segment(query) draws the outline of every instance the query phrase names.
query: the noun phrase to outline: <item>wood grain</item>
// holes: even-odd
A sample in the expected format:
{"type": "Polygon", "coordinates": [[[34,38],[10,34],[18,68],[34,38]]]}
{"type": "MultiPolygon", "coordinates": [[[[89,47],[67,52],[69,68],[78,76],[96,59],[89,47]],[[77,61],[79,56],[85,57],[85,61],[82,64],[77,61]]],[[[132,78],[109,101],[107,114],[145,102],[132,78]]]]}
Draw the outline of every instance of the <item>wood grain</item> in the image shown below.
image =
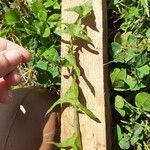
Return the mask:
{"type": "MultiPolygon", "coordinates": [[[[107,34],[106,29],[107,31],[106,5],[104,0],[93,0],[93,14],[84,21],[89,36],[92,38],[93,44],[87,44],[82,41],[78,41],[75,46],[75,53],[78,60],[78,65],[81,70],[81,76],[79,79],[79,84],[81,89],[80,92],[80,99],[89,109],[93,111],[96,116],[98,117],[99,121],[95,121],[91,119],[87,116],[83,114],[79,115],[81,135],[82,139],[83,150],[106,150],[110,149],[111,145],[110,136],[110,127],[111,119],[106,118],[106,116],[110,118],[109,97],[107,83],[107,73],[105,74],[104,64],[107,60],[107,34]]],[[[65,139],[71,135],[73,128],[72,130],[73,113],[72,108],[68,108],[63,110],[62,114],[61,123],[61,136],[62,140],[65,139]]],[[[66,8],[70,8],[82,4],[87,1],[83,0],[62,0],[62,14],[63,22],[68,23],[72,22],[77,18],[76,14],[65,11],[66,8]]],[[[68,74],[66,68],[62,68],[62,95],[67,90],[70,85],[71,79],[66,79],[64,76],[68,74]]],[[[67,50],[66,46],[68,45],[62,42],[62,57],[66,54],[67,50]]],[[[66,40],[69,38],[63,34],[62,41],[66,40]]]]}

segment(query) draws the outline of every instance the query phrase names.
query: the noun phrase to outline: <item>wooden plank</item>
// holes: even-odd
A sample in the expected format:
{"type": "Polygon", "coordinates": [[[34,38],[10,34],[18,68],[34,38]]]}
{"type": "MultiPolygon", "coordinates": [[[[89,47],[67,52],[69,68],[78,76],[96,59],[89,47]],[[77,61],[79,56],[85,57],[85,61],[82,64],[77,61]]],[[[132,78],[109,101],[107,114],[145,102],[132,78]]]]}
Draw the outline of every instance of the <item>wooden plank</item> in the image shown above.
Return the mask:
{"type": "MultiPolygon", "coordinates": [[[[99,118],[100,122],[96,122],[85,115],[81,113],[79,116],[82,141],[83,150],[106,150],[110,149],[111,142],[110,139],[110,115],[108,90],[106,80],[107,82],[107,76],[104,75],[105,71],[104,67],[104,63],[106,63],[107,59],[107,36],[106,32],[107,28],[106,7],[105,0],[93,0],[93,15],[88,18],[85,22],[87,26],[88,35],[89,34],[93,41],[93,46],[89,45],[85,45],[84,43],[80,42],[78,43],[80,48],[82,47],[76,54],[79,61],[79,65],[81,69],[81,76],[79,79],[80,89],[81,87],[82,91],[80,95],[80,99],[85,103],[88,108],[93,111],[95,115],[99,118]]],[[[63,110],[61,120],[61,136],[62,140],[70,136],[72,131],[73,113],[72,108],[68,108],[63,110]]],[[[69,23],[75,20],[76,16],[75,14],[63,10],[69,8],[83,4],[86,0],[62,0],[62,14],[63,22],[68,22],[69,23]]],[[[68,74],[67,70],[64,67],[62,70],[62,95],[67,90],[70,85],[70,79],[63,78],[65,77],[63,76],[68,74]]],[[[62,56],[66,55],[66,44],[62,43],[62,56]]],[[[67,38],[64,34],[62,37],[63,40],[67,40],[67,38]]]]}

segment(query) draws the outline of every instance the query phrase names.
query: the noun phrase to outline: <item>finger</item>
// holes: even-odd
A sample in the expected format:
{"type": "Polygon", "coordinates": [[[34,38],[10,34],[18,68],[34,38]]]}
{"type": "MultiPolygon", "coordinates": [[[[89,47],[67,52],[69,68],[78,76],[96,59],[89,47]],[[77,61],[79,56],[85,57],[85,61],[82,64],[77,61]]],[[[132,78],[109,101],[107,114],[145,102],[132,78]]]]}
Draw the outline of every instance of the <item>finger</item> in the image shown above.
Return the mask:
{"type": "Polygon", "coordinates": [[[8,40],[1,38],[0,39],[0,51],[6,50],[11,51],[18,50],[22,56],[22,62],[26,62],[30,60],[31,60],[31,55],[27,50],[20,46],[8,40]]]}
{"type": "Polygon", "coordinates": [[[14,86],[18,85],[21,81],[21,77],[18,75],[16,70],[14,71],[13,71],[8,74],[4,77],[4,79],[7,83],[9,86],[14,86]]]}
{"type": "Polygon", "coordinates": [[[6,81],[2,78],[0,78],[0,103],[8,103],[12,102],[12,94],[10,90],[10,88],[6,81]]]}
{"type": "Polygon", "coordinates": [[[3,77],[4,76],[16,68],[16,66],[20,64],[22,61],[22,57],[19,52],[15,50],[13,51],[3,51],[3,53],[0,53],[0,77],[3,77]]]}

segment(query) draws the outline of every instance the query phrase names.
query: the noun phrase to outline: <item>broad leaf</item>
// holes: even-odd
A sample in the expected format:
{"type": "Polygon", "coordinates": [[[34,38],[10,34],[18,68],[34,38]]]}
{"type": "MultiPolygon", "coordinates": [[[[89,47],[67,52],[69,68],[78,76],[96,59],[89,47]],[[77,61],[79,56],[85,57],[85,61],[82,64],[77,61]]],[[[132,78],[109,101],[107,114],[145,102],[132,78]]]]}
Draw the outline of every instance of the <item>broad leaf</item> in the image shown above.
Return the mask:
{"type": "Polygon", "coordinates": [[[124,104],[125,99],[124,98],[118,95],[115,97],[115,105],[114,103],[116,111],[118,111],[118,112],[123,118],[126,114],[126,113],[124,109],[123,110],[125,103],[124,104]]]}
{"type": "Polygon", "coordinates": [[[47,20],[48,23],[51,24],[51,22],[55,22],[59,21],[61,16],[59,15],[61,14],[53,14],[50,16],[49,17],[47,20]]]}
{"type": "Polygon", "coordinates": [[[59,74],[59,69],[55,66],[51,66],[47,68],[49,69],[48,70],[51,74],[53,78],[57,77],[59,74]]]}
{"type": "Polygon", "coordinates": [[[44,5],[46,8],[49,7],[53,6],[54,4],[57,0],[47,0],[44,4],[44,5]]]}
{"type": "Polygon", "coordinates": [[[127,76],[126,69],[123,68],[119,69],[121,68],[116,68],[111,72],[110,76],[113,87],[117,90],[117,89],[125,87],[125,81],[127,76]]]}
{"type": "Polygon", "coordinates": [[[77,13],[80,17],[84,17],[91,13],[92,9],[92,2],[93,1],[89,0],[87,2],[82,5],[71,8],[66,9],[66,11],[72,11],[77,13]]]}
{"type": "Polygon", "coordinates": [[[116,128],[117,140],[120,141],[121,140],[123,136],[121,128],[117,123],[116,128]]]}
{"type": "Polygon", "coordinates": [[[139,90],[140,90],[140,89],[145,87],[146,86],[142,84],[144,83],[137,81],[139,80],[129,75],[127,75],[127,79],[125,81],[128,86],[128,90],[134,91],[139,90]]]}
{"type": "Polygon", "coordinates": [[[136,141],[137,143],[139,139],[140,141],[140,134],[142,133],[143,129],[143,127],[141,125],[137,124],[136,123],[133,129],[133,133],[134,132],[132,137],[131,138],[131,144],[134,145],[135,145],[136,141]]]}
{"type": "Polygon", "coordinates": [[[125,134],[123,138],[120,140],[119,144],[120,148],[124,150],[128,150],[130,147],[130,145],[129,136],[125,134]]]}
{"type": "Polygon", "coordinates": [[[79,137],[77,133],[75,133],[72,135],[73,136],[65,140],[60,143],[52,142],[54,141],[49,142],[49,143],[61,148],[70,148],[68,149],[72,148],[72,150],[81,150],[81,147],[79,143],[81,143],[79,141],[79,137]]]}
{"type": "Polygon", "coordinates": [[[138,77],[143,78],[145,76],[150,74],[150,66],[149,65],[145,65],[139,68],[137,68],[138,77]]]}
{"type": "Polygon", "coordinates": [[[45,38],[50,36],[50,32],[51,32],[49,27],[47,27],[44,32],[43,35],[44,39],[45,38]]]}
{"type": "Polygon", "coordinates": [[[48,65],[45,61],[41,60],[39,60],[35,65],[34,67],[39,68],[43,70],[47,70],[48,65]]]}
{"type": "Polygon", "coordinates": [[[6,12],[5,15],[5,19],[7,24],[9,25],[13,25],[19,22],[20,20],[20,15],[18,11],[14,10],[10,10],[6,12]]]}
{"type": "Polygon", "coordinates": [[[115,107],[118,108],[123,108],[124,106],[124,98],[121,96],[117,95],[115,98],[115,107]]]}
{"type": "Polygon", "coordinates": [[[79,111],[86,114],[90,117],[93,118],[97,118],[92,112],[81,104],[78,99],[79,91],[78,92],[78,87],[77,83],[73,80],[71,85],[67,92],[58,100],[50,107],[46,114],[50,113],[57,105],[64,103],[69,104],[75,108],[79,111]]]}
{"type": "Polygon", "coordinates": [[[150,111],[150,94],[145,92],[140,92],[142,93],[138,93],[135,98],[135,103],[137,107],[141,108],[145,111],[150,111]]]}

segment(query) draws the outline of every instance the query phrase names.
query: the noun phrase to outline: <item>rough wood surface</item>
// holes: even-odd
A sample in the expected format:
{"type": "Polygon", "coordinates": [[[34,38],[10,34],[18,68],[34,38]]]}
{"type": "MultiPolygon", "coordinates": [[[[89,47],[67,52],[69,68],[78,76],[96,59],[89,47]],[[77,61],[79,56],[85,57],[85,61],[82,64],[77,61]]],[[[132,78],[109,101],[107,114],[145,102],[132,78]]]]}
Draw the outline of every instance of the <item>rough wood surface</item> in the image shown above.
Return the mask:
{"type": "MultiPolygon", "coordinates": [[[[106,44],[107,40],[106,27],[107,29],[106,20],[106,4],[105,0],[93,0],[93,13],[85,22],[87,29],[88,33],[93,41],[93,45],[88,45],[81,41],[77,43],[76,50],[76,56],[78,60],[79,58],[78,64],[81,69],[81,76],[79,79],[81,91],[80,98],[85,105],[91,110],[93,111],[95,115],[99,118],[100,122],[97,122],[82,114],[79,115],[80,125],[82,140],[83,150],[106,150],[110,149],[110,125],[110,118],[109,114],[110,112],[108,99],[109,99],[107,87],[106,82],[104,82],[106,78],[105,73],[104,63],[106,63],[107,57],[107,49],[106,44]],[[105,124],[107,120],[107,125],[105,124]]],[[[62,112],[61,125],[61,136],[62,140],[65,139],[71,135],[72,127],[71,127],[73,119],[73,112],[71,108],[67,108],[62,112]]],[[[77,6],[85,2],[85,0],[62,0],[62,14],[63,22],[71,22],[75,20],[76,14],[64,11],[64,9],[72,7],[77,6]]],[[[64,78],[64,75],[67,75],[67,71],[64,67],[62,70],[62,94],[67,90],[70,84],[70,80],[64,78]]],[[[62,56],[66,55],[66,44],[62,43],[62,56]]],[[[61,38],[64,40],[67,40],[67,37],[65,35],[61,38]]]]}

